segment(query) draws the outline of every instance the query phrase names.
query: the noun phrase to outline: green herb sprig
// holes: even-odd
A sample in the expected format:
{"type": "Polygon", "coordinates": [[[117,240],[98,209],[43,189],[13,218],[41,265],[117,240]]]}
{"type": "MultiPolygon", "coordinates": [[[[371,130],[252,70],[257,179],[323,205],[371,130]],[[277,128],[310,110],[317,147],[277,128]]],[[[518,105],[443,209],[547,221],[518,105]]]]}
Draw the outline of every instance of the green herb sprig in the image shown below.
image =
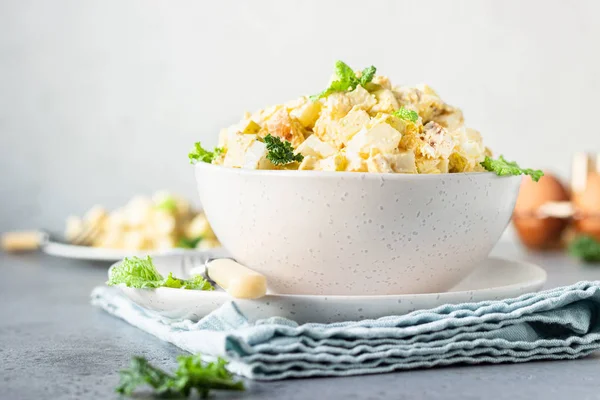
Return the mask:
{"type": "Polygon", "coordinates": [[[577,237],[569,244],[568,249],[569,254],[576,258],[580,259],[585,262],[589,263],[593,263],[600,262],[600,242],[594,238],[590,236],[586,235],[582,235],[577,237]]]}
{"type": "Polygon", "coordinates": [[[198,244],[203,240],[202,236],[199,236],[195,238],[186,238],[184,237],[180,238],[177,244],[177,247],[181,248],[192,249],[196,248],[198,244]]]}
{"type": "Polygon", "coordinates": [[[195,164],[198,162],[202,162],[211,163],[217,157],[224,153],[224,149],[222,148],[216,147],[212,152],[207,150],[202,147],[201,142],[196,142],[192,150],[188,155],[191,164],[195,164]]]}
{"type": "Polygon", "coordinates": [[[203,363],[199,354],[177,357],[178,366],[174,374],[170,374],[152,365],[144,357],[134,357],[128,369],[120,370],[120,382],[116,389],[118,393],[129,396],[140,386],[148,385],[153,389],[155,394],[161,397],[189,397],[195,389],[202,398],[207,398],[211,390],[241,391],[245,390],[243,382],[234,380],[233,376],[226,368],[227,362],[219,358],[216,362],[203,363]]]}
{"type": "Polygon", "coordinates": [[[156,269],[150,256],[145,259],[136,257],[126,258],[119,264],[112,268],[109,278],[106,284],[110,286],[124,284],[128,287],[137,288],[147,288],[151,289],[160,287],[179,288],[195,290],[214,290],[214,287],[205,279],[199,275],[194,276],[187,280],[176,278],[170,273],[165,279],[156,269]]]}
{"type": "Polygon", "coordinates": [[[504,159],[502,155],[496,160],[486,156],[485,159],[481,164],[487,171],[495,172],[499,176],[522,175],[529,175],[533,181],[537,182],[545,174],[540,170],[527,169],[523,169],[515,162],[510,162],[504,159]]]}
{"type": "Polygon", "coordinates": [[[412,110],[407,109],[403,107],[391,114],[401,119],[408,121],[413,122],[413,123],[417,121],[419,117],[418,113],[412,110]]]}
{"type": "Polygon", "coordinates": [[[294,154],[294,149],[290,142],[283,140],[278,137],[269,134],[263,138],[268,152],[266,158],[276,166],[285,165],[294,162],[301,162],[304,157],[300,154],[294,154]]]}
{"type": "Polygon", "coordinates": [[[373,66],[370,66],[362,70],[361,76],[359,79],[353,70],[348,65],[343,62],[338,60],[335,65],[335,72],[337,79],[331,82],[329,87],[320,93],[315,95],[310,96],[311,101],[315,101],[321,98],[326,97],[332,93],[337,92],[341,92],[354,90],[359,85],[364,87],[373,80],[377,69],[373,66]]]}
{"type": "Polygon", "coordinates": [[[177,203],[174,197],[170,196],[167,196],[160,201],[160,202],[155,205],[155,209],[162,210],[169,213],[174,213],[177,209],[177,203]]]}

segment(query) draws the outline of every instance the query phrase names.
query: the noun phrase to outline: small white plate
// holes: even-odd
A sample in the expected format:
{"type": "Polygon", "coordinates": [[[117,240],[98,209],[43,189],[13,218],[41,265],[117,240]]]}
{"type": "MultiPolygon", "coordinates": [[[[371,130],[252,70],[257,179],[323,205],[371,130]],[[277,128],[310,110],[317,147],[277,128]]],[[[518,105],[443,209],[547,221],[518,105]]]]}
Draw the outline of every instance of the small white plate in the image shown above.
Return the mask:
{"type": "MultiPolygon", "coordinates": [[[[50,255],[74,259],[98,261],[107,261],[112,262],[119,261],[126,257],[130,257],[134,256],[141,257],[151,256],[153,258],[158,257],[190,255],[206,252],[199,250],[178,248],[152,251],[144,250],[139,251],[118,249],[102,248],[87,246],[80,246],[56,241],[48,240],[43,245],[41,250],[50,255]]],[[[223,248],[216,248],[205,251],[208,252],[218,254],[219,257],[226,254],[223,248]]]]}
{"type": "MultiPolygon", "coordinates": [[[[326,323],[351,320],[372,319],[385,316],[406,314],[418,309],[426,309],[449,303],[475,302],[515,297],[522,294],[539,290],[546,281],[546,272],[534,264],[497,258],[488,258],[470,275],[448,292],[423,294],[368,296],[277,295],[269,295],[257,300],[234,300],[241,311],[252,321],[277,316],[285,317],[301,323],[308,322],[326,323]]],[[[160,288],[152,290],[121,287],[125,295],[138,305],[151,310],[165,317],[197,320],[216,309],[223,304],[234,299],[222,291],[200,291],[166,288],[160,288]]],[[[181,259],[177,255],[155,258],[155,264],[160,273],[165,275],[172,271],[175,276],[184,276],[181,266],[181,259]]]]}

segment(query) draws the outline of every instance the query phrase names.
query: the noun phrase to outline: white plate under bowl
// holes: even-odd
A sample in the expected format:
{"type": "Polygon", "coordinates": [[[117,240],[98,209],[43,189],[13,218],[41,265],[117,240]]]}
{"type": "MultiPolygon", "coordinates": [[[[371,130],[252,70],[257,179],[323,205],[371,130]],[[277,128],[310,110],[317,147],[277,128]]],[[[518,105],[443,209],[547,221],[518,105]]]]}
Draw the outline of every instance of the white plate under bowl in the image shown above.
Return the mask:
{"type": "Polygon", "coordinates": [[[178,248],[162,250],[145,250],[137,251],[118,249],[102,248],[87,246],[81,246],[55,241],[47,241],[42,247],[43,251],[50,255],[74,259],[114,262],[119,261],[126,257],[130,257],[134,256],[141,257],[151,256],[153,258],[158,257],[177,256],[202,253],[206,252],[215,253],[214,257],[221,257],[227,254],[223,248],[217,248],[204,251],[199,250],[178,248]]]}
{"type": "MultiPolygon", "coordinates": [[[[372,319],[390,315],[399,315],[408,313],[418,309],[426,309],[449,303],[474,302],[514,297],[541,289],[546,280],[546,273],[542,268],[530,263],[489,257],[466,278],[448,292],[422,294],[356,296],[290,295],[269,295],[257,300],[234,300],[241,310],[251,321],[277,316],[285,317],[301,323],[308,322],[326,323],[351,320],[372,319]]],[[[151,310],[165,317],[197,320],[216,309],[223,304],[234,299],[222,291],[201,291],[165,288],[160,288],[152,290],[121,287],[125,295],[138,305],[151,310]]],[[[155,264],[160,273],[165,275],[172,271],[175,276],[183,276],[180,257],[175,256],[155,258],[155,264]]]]}

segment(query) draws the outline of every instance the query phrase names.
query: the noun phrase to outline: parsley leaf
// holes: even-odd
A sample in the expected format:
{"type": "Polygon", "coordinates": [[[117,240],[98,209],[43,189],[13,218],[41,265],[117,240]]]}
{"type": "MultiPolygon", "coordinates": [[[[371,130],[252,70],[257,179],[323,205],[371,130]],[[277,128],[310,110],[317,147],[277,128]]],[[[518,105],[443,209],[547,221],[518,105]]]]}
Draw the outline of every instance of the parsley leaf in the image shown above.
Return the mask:
{"type": "Polygon", "coordinates": [[[289,141],[282,140],[278,137],[269,134],[263,138],[268,152],[267,155],[267,159],[275,165],[283,165],[295,162],[301,162],[304,157],[300,154],[294,154],[294,149],[289,141]]]}
{"type": "Polygon", "coordinates": [[[591,236],[583,235],[577,237],[569,244],[568,249],[569,254],[586,262],[592,263],[593,262],[600,262],[600,242],[591,236]]]}
{"type": "Polygon", "coordinates": [[[188,155],[191,164],[194,164],[198,162],[202,162],[211,163],[217,157],[224,153],[224,149],[217,147],[212,152],[207,150],[203,148],[200,142],[196,142],[192,150],[188,155]]]}
{"type": "Polygon", "coordinates": [[[178,356],[178,367],[173,375],[169,374],[158,368],[153,366],[143,357],[134,357],[128,369],[120,371],[120,382],[116,389],[118,393],[130,396],[140,386],[147,385],[153,388],[156,395],[163,397],[188,397],[195,389],[202,398],[206,398],[211,390],[218,390],[241,391],[246,390],[242,381],[234,381],[233,376],[226,368],[227,362],[219,358],[216,362],[203,363],[200,355],[178,356]]]}
{"type": "Polygon", "coordinates": [[[200,275],[194,276],[187,280],[174,277],[171,272],[165,279],[156,269],[150,256],[145,259],[136,257],[126,258],[120,263],[111,269],[109,279],[106,283],[109,286],[124,284],[128,287],[137,288],[144,288],[151,289],[161,287],[178,288],[198,290],[214,290],[214,287],[200,275]]]}
{"type": "Polygon", "coordinates": [[[319,94],[310,96],[311,101],[315,101],[321,98],[326,97],[332,93],[337,92],[341,92],[354,90],[359,85],[364,86],[373,80],[377,69],[373,66],[368,67],[363,70],[360,78],[358,78],[352,69],[348,65],[343,62],[338,60],[335,65],[335,72],[337,79],[331,82],[329,87],[320,93],[319,94]]]}
{"type": "Polygon", "coordinates": [[[131,395],[137,387],[146,384],[157,390],[157,394],[164,394],[164,391],[158,391],[159,388],[165,388],[172,377],[167,374],[163,371],[149,364],[147,360],[142,357],[134,357],[128,369],[120,371],[120,382],[116,389],[118,393],[126,395],[131,395]]]}
{"type": "Polygon", "coordinates": [[[180,238],[177,244],[177,247],[181,248],[192,249],[196,248],[198,244],[203,238],[199,236],[195,238],[188,238],[184,237],[180,238]]]}
{"type": "Polygon", "coordinates": [[[495,172],[498,176],[521,175],[525,174],[530,176],[533,181],[537,182],[545,174],[540,170],[527,169],[523,169],[515,162],[510,162],[504,159],[502,155],[496,160],[486,156],[484,161],[480,163],[487,171],[495,172]]]}
{"type": "Polygon", "coordinates": [[[412,110],[407,109],[403,107],[391,114],[401,119],[408,121],[413,122],[413,123],[417,121],[419,117],[418,113],[412,110]]]}

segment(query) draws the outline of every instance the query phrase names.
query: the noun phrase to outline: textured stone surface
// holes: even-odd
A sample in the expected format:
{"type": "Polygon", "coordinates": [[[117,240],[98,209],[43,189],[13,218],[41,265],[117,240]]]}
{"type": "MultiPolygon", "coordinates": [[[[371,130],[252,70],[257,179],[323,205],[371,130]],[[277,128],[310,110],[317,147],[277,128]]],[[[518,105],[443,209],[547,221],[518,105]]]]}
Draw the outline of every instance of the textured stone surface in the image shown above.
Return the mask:
{"type": "MultiPolygon", "coordinates": [[[[132,355],[143,355],[162,367],[173,368],[178,350],[90,306],[87,298],[92,288],[105,280],[107,265],[53,258],[39,254],[15,255],[1,254],[0,269],[3,279],[0,283],[0,390],[0,399],[58,399],[116,398],[113,391],[118,381],[117,371],[127,365],[132,355]]],[[[453,399],[503,398],[508,399],[558,398],[600,399],[600,381],[596,378],[600,365],[600,354],[583,360],[533,363],[515,365],[471,366],[431,369],[359,377],[292,380],[270,383],[248,382],[248,389],[243,395],[219,393],[215,399],[380,399],[410,399],[414,398],[453,399]]],[[[535,256],[522,253],[511,244],[501,244],[492,254],[512,258],[528,259],[545,267],[549,274],[548,287],[584,280],[600,280],[600,268],[579,266],[562,255],[535,256]]]]}

